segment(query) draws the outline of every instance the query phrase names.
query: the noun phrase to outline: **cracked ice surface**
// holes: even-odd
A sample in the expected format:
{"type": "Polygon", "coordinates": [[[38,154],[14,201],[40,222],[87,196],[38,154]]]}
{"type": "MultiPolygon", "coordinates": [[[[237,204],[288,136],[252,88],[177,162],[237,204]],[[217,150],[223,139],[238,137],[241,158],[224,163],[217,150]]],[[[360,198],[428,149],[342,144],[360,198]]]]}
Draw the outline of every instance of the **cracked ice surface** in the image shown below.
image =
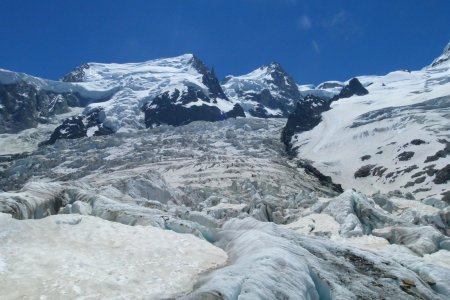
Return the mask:
{"type": "MultiPolygon", "coordinates": [[[[23,243],[22,252],[41,248],[66,260],[60,264],[78,263],[78,247],[101,247],[105,244],[84,243],[89,237],[77,229],[92,224],[90,231],[96,237],[98,225],[106,232],[128,232],[126,238],[145,235],[134,242],[124,242],[117,248],[103,248],[106,257],[129,272],[125,276],[137,279],[131,285],[141,292],[146,290],[146,278],[138,275],[139,266],[130,271],[120,264],[123,259],[137,264],[139,257],[131,250],[161,253],[158,262],[167,270],[175,269],[170,262],[178,257],[177,249],[188,250],[183,257],[194,260],[219,255],[204,267],[192,268],[195,262],[179,261],[188,278],[186,285],[170,286],[179,282],[177,276],[164,281],[165,272],[158,273],[153,282],[155,290],[173,286],[171,297],[185,297],[189,299],[365,299],[447,299],[450,295],[449,237],[450,209],[446,204],[406,199],[403,194],[376,194],[369,196],[350,190],[338,195],[306,173],[285,156],[279,137],[284,120],[266,120],[247,118],[214,123],[196,122],[177,128],[165,126],[157,128],[102,137],[93,137],[72,141],[58,141],[55,145],[41,148],[28,156],[0,163],[1,169],[0,183],[5,191],[0,193],[0,210],[19,219],[42,219],[18,221],[8,219],[6,228],[19,228],[18,236],[0,230],[1,248],[13,243],[23,243]],[[182,238],[194,243],[183,248],[182,238]],[[72,225],[63,222],[74,219],[82,222],[72,225]],[[167,251],[157,251],[154,247],[163,247],[167,251]],[[51,216],[55,214],[73,214],[69,216],[51,216]]],[[[0,277],[14,281],[14,274],[10,273],[11,261],[0,251],[0,277]]],[[[16,270],[39,266],[41,262],[30,257],[30,261],[15,260],[16,270]]],[[[117,244],[117,235],[99,237],[98,243],[117,244]]],[[[92,282],[84,282],[74,288],[85,296],[92,282]]],[[[110,281],[112,289],[120,287],[123,281],[110,281]]],[[[30,274],[23,282],[36,283],[30,274]]],[[[160,298],[166,296],[148,294],[148,298],[160,298]]],[[[58,272],[58,266],[48,266],[54,272],[58,272]]],[[[44,262],[53,263],[45,257],[44,262]]]]}

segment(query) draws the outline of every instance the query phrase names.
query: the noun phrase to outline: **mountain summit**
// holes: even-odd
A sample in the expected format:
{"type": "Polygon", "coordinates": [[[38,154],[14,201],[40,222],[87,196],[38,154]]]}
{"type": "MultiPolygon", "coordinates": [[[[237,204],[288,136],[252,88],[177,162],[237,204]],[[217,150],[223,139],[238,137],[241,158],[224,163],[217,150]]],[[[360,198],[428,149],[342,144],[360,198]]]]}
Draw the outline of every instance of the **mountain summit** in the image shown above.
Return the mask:
{"type": "Polygon", "coordinates": [[[293,109],[296,102],[301,100],[302,97],[294,80],[281,66],[279,63],[273,62],[257,69],[245,75],[237,76],[227,76],[222,83],[225,93],[229,99],[240,103],[246,112],[251,116],[267,118],[268,117],[286,117],[293,109]]]}

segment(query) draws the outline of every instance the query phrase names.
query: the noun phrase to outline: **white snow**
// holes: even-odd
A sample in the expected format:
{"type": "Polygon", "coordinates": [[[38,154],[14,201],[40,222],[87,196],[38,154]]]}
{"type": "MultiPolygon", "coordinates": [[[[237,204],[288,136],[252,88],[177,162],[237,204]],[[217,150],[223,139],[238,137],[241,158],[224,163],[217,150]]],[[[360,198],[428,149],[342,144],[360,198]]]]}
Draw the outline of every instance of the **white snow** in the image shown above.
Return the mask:
{"type": "MultiPolygon", "coordinates": [[[[302,158],[312,160],[317,168],[324,173],[333,177],[334,181],[341,184],[346,188],[354,187],[366,193],[372,193],[379,190],[383,192],[397,189],[401,189],[412,192],[421,186],[417,185],[403,189],[404,185],[411,180],[410,175],[421,170],[425,166],[424,162],[427,156],[432,155],[445,146],[437,140],[448,138],[448,107],[437,110],[413,109],[404,113],[394,111],[392,115],[380,120],[356,127],[350,127],[362,114],[390,107],[399,107],[416,104],[428,100],[450,95],[450,66],[443,65],[438,68],[430,68],[414,72],[400,71],[393,72],[383,76],[371,76],[357,77],[370,93],[364,96],[355,96],[332,103],[332,109],[322,114],[322,122],[311,131],[298,134],[293,137],[294,147],[298,147],[298,156],[302,158]],[[417,165],[418,169],[407,176],[401,176],[393,180],[370,176],[366,178],[354,178],[354,174],[361,166],[369,164],[380,166],[387,168],[384,175],[403,170],[410,166],[417,165]],[[402,151],[414,151],[414,156],[408,161],[400,161],[396,158],[402,151]],[[415,146],[411,144],[407,148],[402,147],[414,139],[423,139],[427,144],[415,146]],[[371,155],[371,159],[364,161],[359,159],[364,155],[371,155]]],[[[439,193],[443,187],[427,183],[433,178],[428,178],[424,184],[433,188],[427,192],[418,192],[418,197],[422,198],[439,193]]],[[[434,162],[436,169],[442,168],[449,160],[441,159],[434,162]]]]}
{"type": "MultiPolygon", "coordinates": [[[[202,75],[192,66],[193,54],[186,54],[177,57],[152,60],[140,63],[111,64],[95,63],[88,63],[89,68],[84,69],[85,76],[81,85],[93,89],[114,89],[118,91],[107,101],[91,104],[87,108],[103,107],[106,114],[108,126],[115,131],[126,132],[131,130],[144,128],[144,116],[141,109],[144,104],[150,102],[155,97],[165,92],[174,93],[176,89],[181,93],[186,92],[188,87],[194,87],[204,91],[205,95],[209,95],[208,89],[202,82],[202,75]]],[[[233,104],[223,99],[217,99],[218,104],[210,103],[198,99],[198,101],[186,105],[187,107],[195,105],[205,105],[216,106],[224,112],[233,109],[233,104]]]]}
{"type": "Polygon", "coordinates": [[[342,89],[345,84],[346,83],[335,81],[328,81],[330,82],[325,82],[320,84],[316,87],[313,86],[315,85],[298,85],[298,88],[302,96],[312,95],[318,97],[331,99],[334,96],[338,94],[342,89]]]}
{"type": "MultiPolygon", "coordinates": [[[[280,94],[279,88],[272,83],[273,79],[271,73],[272,71],[270,66],[263,66],[247,74],[238,76],[226,76],[226,82],[222,84],[223,91],[233,103],[239,103],[243,108],[247,115],[249,116],[248,110],[255,109],[258,103],[251,98],[247,98],[248,95],[258,94],[264,90],[268,90],[271,94],[273,96],[280,99],[280,101],[286,101],[288,105],[293,105],[294,101],[299,99],[289,99],[283,98],[280,94]]],[[[263,107],[268,115],[277,116],[283,115],[282,110],[263,107]]],[[[285,76],[286,85],[288,82],[285,76]]]]}
{"type": "Polygon", "coordinates": [[[87,129],[86,135],[89,137],[93,136],[98,129],[99,129],[98,126],[95,126],[88,128],[88,131],[87,129]]]}
{"type": "Polygon", "coordinates": [[[339,236],[340,224],[331,216],[327,214],[310,214],[295,221],[286,225],[285,226],[299,233],[304,234],[309,234],[313,232],[315,234],[322,234],[320,233],[329,234],[332,236],[339,236]]]}
{"type": "Polygon", "coordinates": [[[424,261],[431,264],[444,267],[450,270],[450,251],[442,250],[440,250],[434,253],[424,255],[424,261]]]}
{"type": "MultiPolygon", "coordinates": [[[[102,106],[106,114],[105,124],[115,131],[126,132],[145,128],[144,115],[141,110],[144,104],[150,102],[155,97],[165,92],[173,93],[176,89],[181,93],[186,92],[188,87],[194,87],[203,91],[205,95],[209,95],[209,91],[202,81],[203,75],[193,67],[192,61],[195,57],[191,54],[187,54],[176,57],[152,60],[140,63],[111,64],[99,63],[87,63],[88,68],[83,69],[84,74],[83,82],[70,83],[57,81],[46,80],[28,75],[0,69],[0,83],[8,84],[23,80],[40,89],[58,92],[77,92],[83,96],[96,101],[87,106],[86,111],[102,106]]],[[[198,98],[198,101],[187,105],[205,105],[216,106],[224,112],[231,110],[235,104],[223,99],[216,99],[219,103],[208,103],[198,98]]]]}
{"type": "Polygon", "coordinates": [[[50,299],[96,299],[100,298],[117,299],[154,299],[169,298],[181,295],[191,290],[198,274],[207,270],[221,266],[227,259],[227,255],[220,249],[191,235],[181,234],[152,227],[130,226],[110,222],[95,217],[68,215],[54,216],[39,220],[17,221],[0,212],[0,228],[8,232],[0,237],[0,287],[3,299],[27,299],[43,297],[50,299]]]}

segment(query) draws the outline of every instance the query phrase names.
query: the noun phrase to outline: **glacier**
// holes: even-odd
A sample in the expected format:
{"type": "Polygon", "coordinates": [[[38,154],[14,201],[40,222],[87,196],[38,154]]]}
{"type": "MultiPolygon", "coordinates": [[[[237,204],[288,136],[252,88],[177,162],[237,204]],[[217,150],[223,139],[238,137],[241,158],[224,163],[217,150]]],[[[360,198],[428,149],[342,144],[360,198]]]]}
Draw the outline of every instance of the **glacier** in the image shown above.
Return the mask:
{"type": "Polygon", "coordinates": [[[16,85],[25,86],[26,94],[8,100],[22,102],[39,92],[50,102],[59,99],[65,104],[42,120],[39,109],[29,116],[38,123],[18,131],[7,129],[0,136],[0,291],[6,299],[242,299],[448,299],[450,295],[450,212],[447,175],[449,134],[450,67],[447,48],[430,66],[418,71],[396,71],[383,76],[360,76],[344,82],[328,81],[317,86],[298,84],[276,63],[266,65],[246,75],[228,77],[220,83],[212,70],[191,54],[139,63],[119,64],[90,63],[77,67],[60,81],[52,81],[0,69],[0,85],[17,94],[16,85]],[[167,114],[174,105],[177,112],[194,107],[213,107],[213,122],[192,118],[195,114],[188,114],[172,123],[153,117],[167,114]],[[75,121],[87,132],[74,138],[62,137],[37,147],[57,129],[63,135],[69,132],[75,121]],[[288,141],[281,138],[289,119],[300,122],[288,141]],[[96,134],[103,126],[114,131],[103,135],[96,134]],[[82,102],[69,105],[72,95],[82,102]],[[292,118],[296,113],[305,114],[305,118],[292,118]]]}
{"type": "MultiPolygon", "coordinates": [[[[58,140],[54,145],[41,148],[28,156],[3,164],[2,185],[9,191],[0,193],[0,210],[19,219],[37,219],[27,225],[43,231],[57,230],[66,238],[70,231],[51,227],[64,226],[72,228],[85,224],[82,230],[89,232],[100,226],[110,230],[107,224],[123,224],[123,231],[149,230],[148,237],[152,240],[152,228],[172,232],[182,239],[184,235],[205,249],[197,251],[192,244],[183,252],[180,273],[170,275],[171,290],[166,289],[163,274],[157,275],[146,284],[148,289],[126,290],[129,296],[135,298],[165,298],[154,291],[171,291],[171,296],[186,299],[349,299],[360,297],[395,299],[444,299],[449,296],[450,265],[446,264],[450,242],[447,236],[450,223],[450,211],[448,206],[441,208],[406,199],[404,194],[391,195],[377,194],[369,197],[351,190],[341,194],[321,184],[318,178],[306,172],[287,156],[279,138],[285,119],[237,118],[214,123],[195,122],[179,127],[165,126],[133,132],[71,140],[58,140]],[[190,258],[187,253],[202,253],[201,259],[215,258],[209,263],[199,263],[196,269],[182,268],[184,262],[192,266],[197,258],[190,258]],[[76,219],[75,225],[63,225],[76,219]]],[[[48,295],[74,295],[95,292],[96,288],[82,283],[73,286],[61,283],[58,290],[49,288],[48,295]]],[[[61,242],[61,258],[75,249],[71,245],[53,239],[36,241],[29,251],[40,251],[61,242]]],[[[22,295],[35,295],[36,284],[31,277],[23,281],[30,283],[21,287],[22,295]]],[[[177,240],[161,238],[156,245],[173,249],[177,240]]],[[[159,263],[164,265],[174,259],[170,252],[160,253],[159,263]]],[[[138,249],[149,249],[145,239],[137,239],[132,243],[138,249]]],[[[65,260],[66,268],[78,270],[80,260],[65,260]]],[[[11,257],[2,255],[3,269],[11,267],[11,257]]],[[[134,261],[127,260],[127,267],[139,268],[136,257],[134,261]]],[[[113,273],[123,272],[119,263],[110,267],[113,273]]],[[[57,277],[57,269],[50,266],[45,272],[57,277]]],[[[10,242],[3,245],[9,254],[15,246],[10,242]]],[[[85,275],[73,272],[73,277],[82,282],[85,275]]],[[[131,274],[119,282],[125,284],[133,278],[131,274]]],[[[101,272],[102,266],[93,264],[94,272],[101,272]]],[[[104,237],[105,241],[117,240],[114,235],[104,237]]],[[[123,292],[112,290],[110,296],[115,297],[123,292]]],[[[8,218],[8,223],[20,224],[25,223],[8,218]]],[[[90,242],[79,247],[98,247],[90,242]]],[[[75,234],[73,243],[82,243],[75,234]]],[[[12,239],[5,235],[5,242],[12,239]]]]}

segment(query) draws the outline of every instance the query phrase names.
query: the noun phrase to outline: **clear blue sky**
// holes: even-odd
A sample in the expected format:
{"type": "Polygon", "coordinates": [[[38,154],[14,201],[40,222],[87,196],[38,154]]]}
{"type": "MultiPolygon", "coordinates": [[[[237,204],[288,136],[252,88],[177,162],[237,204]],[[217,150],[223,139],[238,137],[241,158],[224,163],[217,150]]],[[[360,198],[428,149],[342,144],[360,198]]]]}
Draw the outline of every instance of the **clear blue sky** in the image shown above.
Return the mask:
{"type": "Polygon", "coordinates": [[[271,61],[278,61],[300,83],[318,83],[328,80],[345,80],[353,76],[368,74],[383,74],[396,69],[418,69],[430,63],[450,40],[450,0],[442,0],[236,0],[116,0],[0,0],[0,67],[53,79],[59,78],[74,67],[85,62],[132,62],[179,55],[185,53],[194,53],[210,66],[214,66],[220,78],[230,74],[243,74],[271,61]]]}

